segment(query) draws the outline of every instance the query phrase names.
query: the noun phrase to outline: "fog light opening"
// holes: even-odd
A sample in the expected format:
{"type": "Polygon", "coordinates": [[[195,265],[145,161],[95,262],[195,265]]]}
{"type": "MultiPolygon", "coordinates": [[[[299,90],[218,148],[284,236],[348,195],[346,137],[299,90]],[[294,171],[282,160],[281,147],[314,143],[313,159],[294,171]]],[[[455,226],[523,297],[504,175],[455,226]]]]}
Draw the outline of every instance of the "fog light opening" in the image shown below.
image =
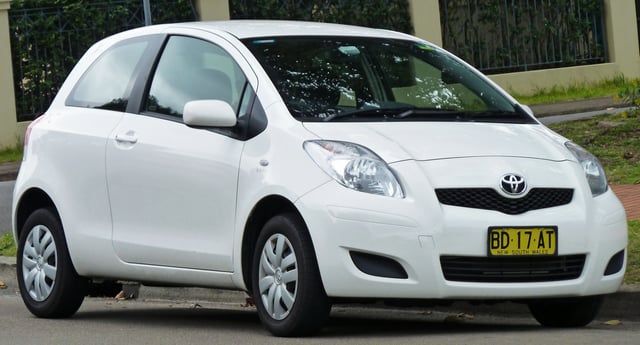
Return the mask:
{"type": "Polygon", "coordinates": [[[354,251],[350,251],[350,255],[355,266],[364,273],[369,275],[387,278],[402,279],[407,279],[408,275],[404,268],[396,261],[387,257],[354,251]]]}
{"type": "Polygon", "coordinates": [[[620,272],[623,266],[624,262],[625,254],[625,250],[621,250],[621,251],[615,254],[610,260],[605,270],[604,275],[605,276],[613,275],[614,274],[620,272]]]}

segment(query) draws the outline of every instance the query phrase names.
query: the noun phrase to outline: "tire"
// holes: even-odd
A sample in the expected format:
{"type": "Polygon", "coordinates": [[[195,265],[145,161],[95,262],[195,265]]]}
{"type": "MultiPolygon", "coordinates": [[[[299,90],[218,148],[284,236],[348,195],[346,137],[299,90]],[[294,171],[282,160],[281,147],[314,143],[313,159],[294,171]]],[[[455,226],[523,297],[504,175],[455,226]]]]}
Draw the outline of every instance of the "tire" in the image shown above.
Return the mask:
{"type": "Polygon", "coordinates": [[[284,214],[273,217],[265,224],[257,240],[252,269],[252,290],[259,317],[263,324],[273,335],[287,337],[312,335],[320,330],[329,316],[331,304],[324,290],[320,276],[313,246],[306,227],[300,218],[292,214],[284,214]]]}
{"type": "Polygon", "coordinates": [[[73,315],[79,308],[83,301],[87,287],[87,280],[77,275],[70,259],[61,223],[55,211],[51,209],[38,209],[27,218],[19,237],[17,257],[17,278],[21,295],[24,302],[29,311],[37,317],[46,318],[64,318],[73,315]]]}
{"type": "Polygon", "coordinates": [[[541,325],[549,327],[581,327],[585,326],[594,320],[599,311],[603,301],[603,296],[589,296],[587,297],[582,297],[558,299],[541,300],[529,303],[529,308],[533,316],[541,325]]]}

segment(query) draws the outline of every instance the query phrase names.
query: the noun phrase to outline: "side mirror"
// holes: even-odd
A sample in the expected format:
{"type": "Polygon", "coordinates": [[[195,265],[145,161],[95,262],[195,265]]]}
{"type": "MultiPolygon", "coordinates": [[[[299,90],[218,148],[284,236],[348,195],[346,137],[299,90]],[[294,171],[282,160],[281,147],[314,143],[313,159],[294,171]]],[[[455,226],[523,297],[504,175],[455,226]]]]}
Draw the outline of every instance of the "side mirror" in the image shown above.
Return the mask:
{"type": "Polygon", "coordinates": [[[234,127],[237,121],[235,112],[229,103],[219,100],[194,100],[186,103],[183,110],[183,120],[186,125],[197,127],[234,127]]]}

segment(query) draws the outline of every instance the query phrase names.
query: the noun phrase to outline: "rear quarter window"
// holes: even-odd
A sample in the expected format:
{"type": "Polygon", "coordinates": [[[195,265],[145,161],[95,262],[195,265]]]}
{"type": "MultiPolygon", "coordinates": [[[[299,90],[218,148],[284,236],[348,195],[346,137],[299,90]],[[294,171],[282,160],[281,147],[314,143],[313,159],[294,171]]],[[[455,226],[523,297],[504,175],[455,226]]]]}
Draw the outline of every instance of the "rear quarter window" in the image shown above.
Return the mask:
{"type": "Polygon", "coordinates": [[[66,102],[66,106],[106,109],[120,111],[125,111],[129,99],[129,95],[134,83],[136,74],[145,52],[150,45],[149,41],[137,39],[132,41],[125,41],[114,46],[106,51],[89,67],[76,84],[66,102]]]}

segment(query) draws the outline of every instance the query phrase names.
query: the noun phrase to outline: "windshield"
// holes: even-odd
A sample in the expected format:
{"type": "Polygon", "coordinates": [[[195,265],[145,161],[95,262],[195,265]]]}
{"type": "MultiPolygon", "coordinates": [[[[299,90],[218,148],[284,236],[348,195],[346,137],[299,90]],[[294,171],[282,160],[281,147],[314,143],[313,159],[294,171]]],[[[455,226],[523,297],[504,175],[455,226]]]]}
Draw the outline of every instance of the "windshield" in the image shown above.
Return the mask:
{"type": "Polygon", "coordinates": [[[260,62],[274,83],[292,115],[300,121],[403,121],[476,121],[491,122],[536,123],[533,119],[474,72],[440,49],[422,42],[373,38],[345,37],[278,37],[276,38],[252,39],[243,41],[260,62]]]}

